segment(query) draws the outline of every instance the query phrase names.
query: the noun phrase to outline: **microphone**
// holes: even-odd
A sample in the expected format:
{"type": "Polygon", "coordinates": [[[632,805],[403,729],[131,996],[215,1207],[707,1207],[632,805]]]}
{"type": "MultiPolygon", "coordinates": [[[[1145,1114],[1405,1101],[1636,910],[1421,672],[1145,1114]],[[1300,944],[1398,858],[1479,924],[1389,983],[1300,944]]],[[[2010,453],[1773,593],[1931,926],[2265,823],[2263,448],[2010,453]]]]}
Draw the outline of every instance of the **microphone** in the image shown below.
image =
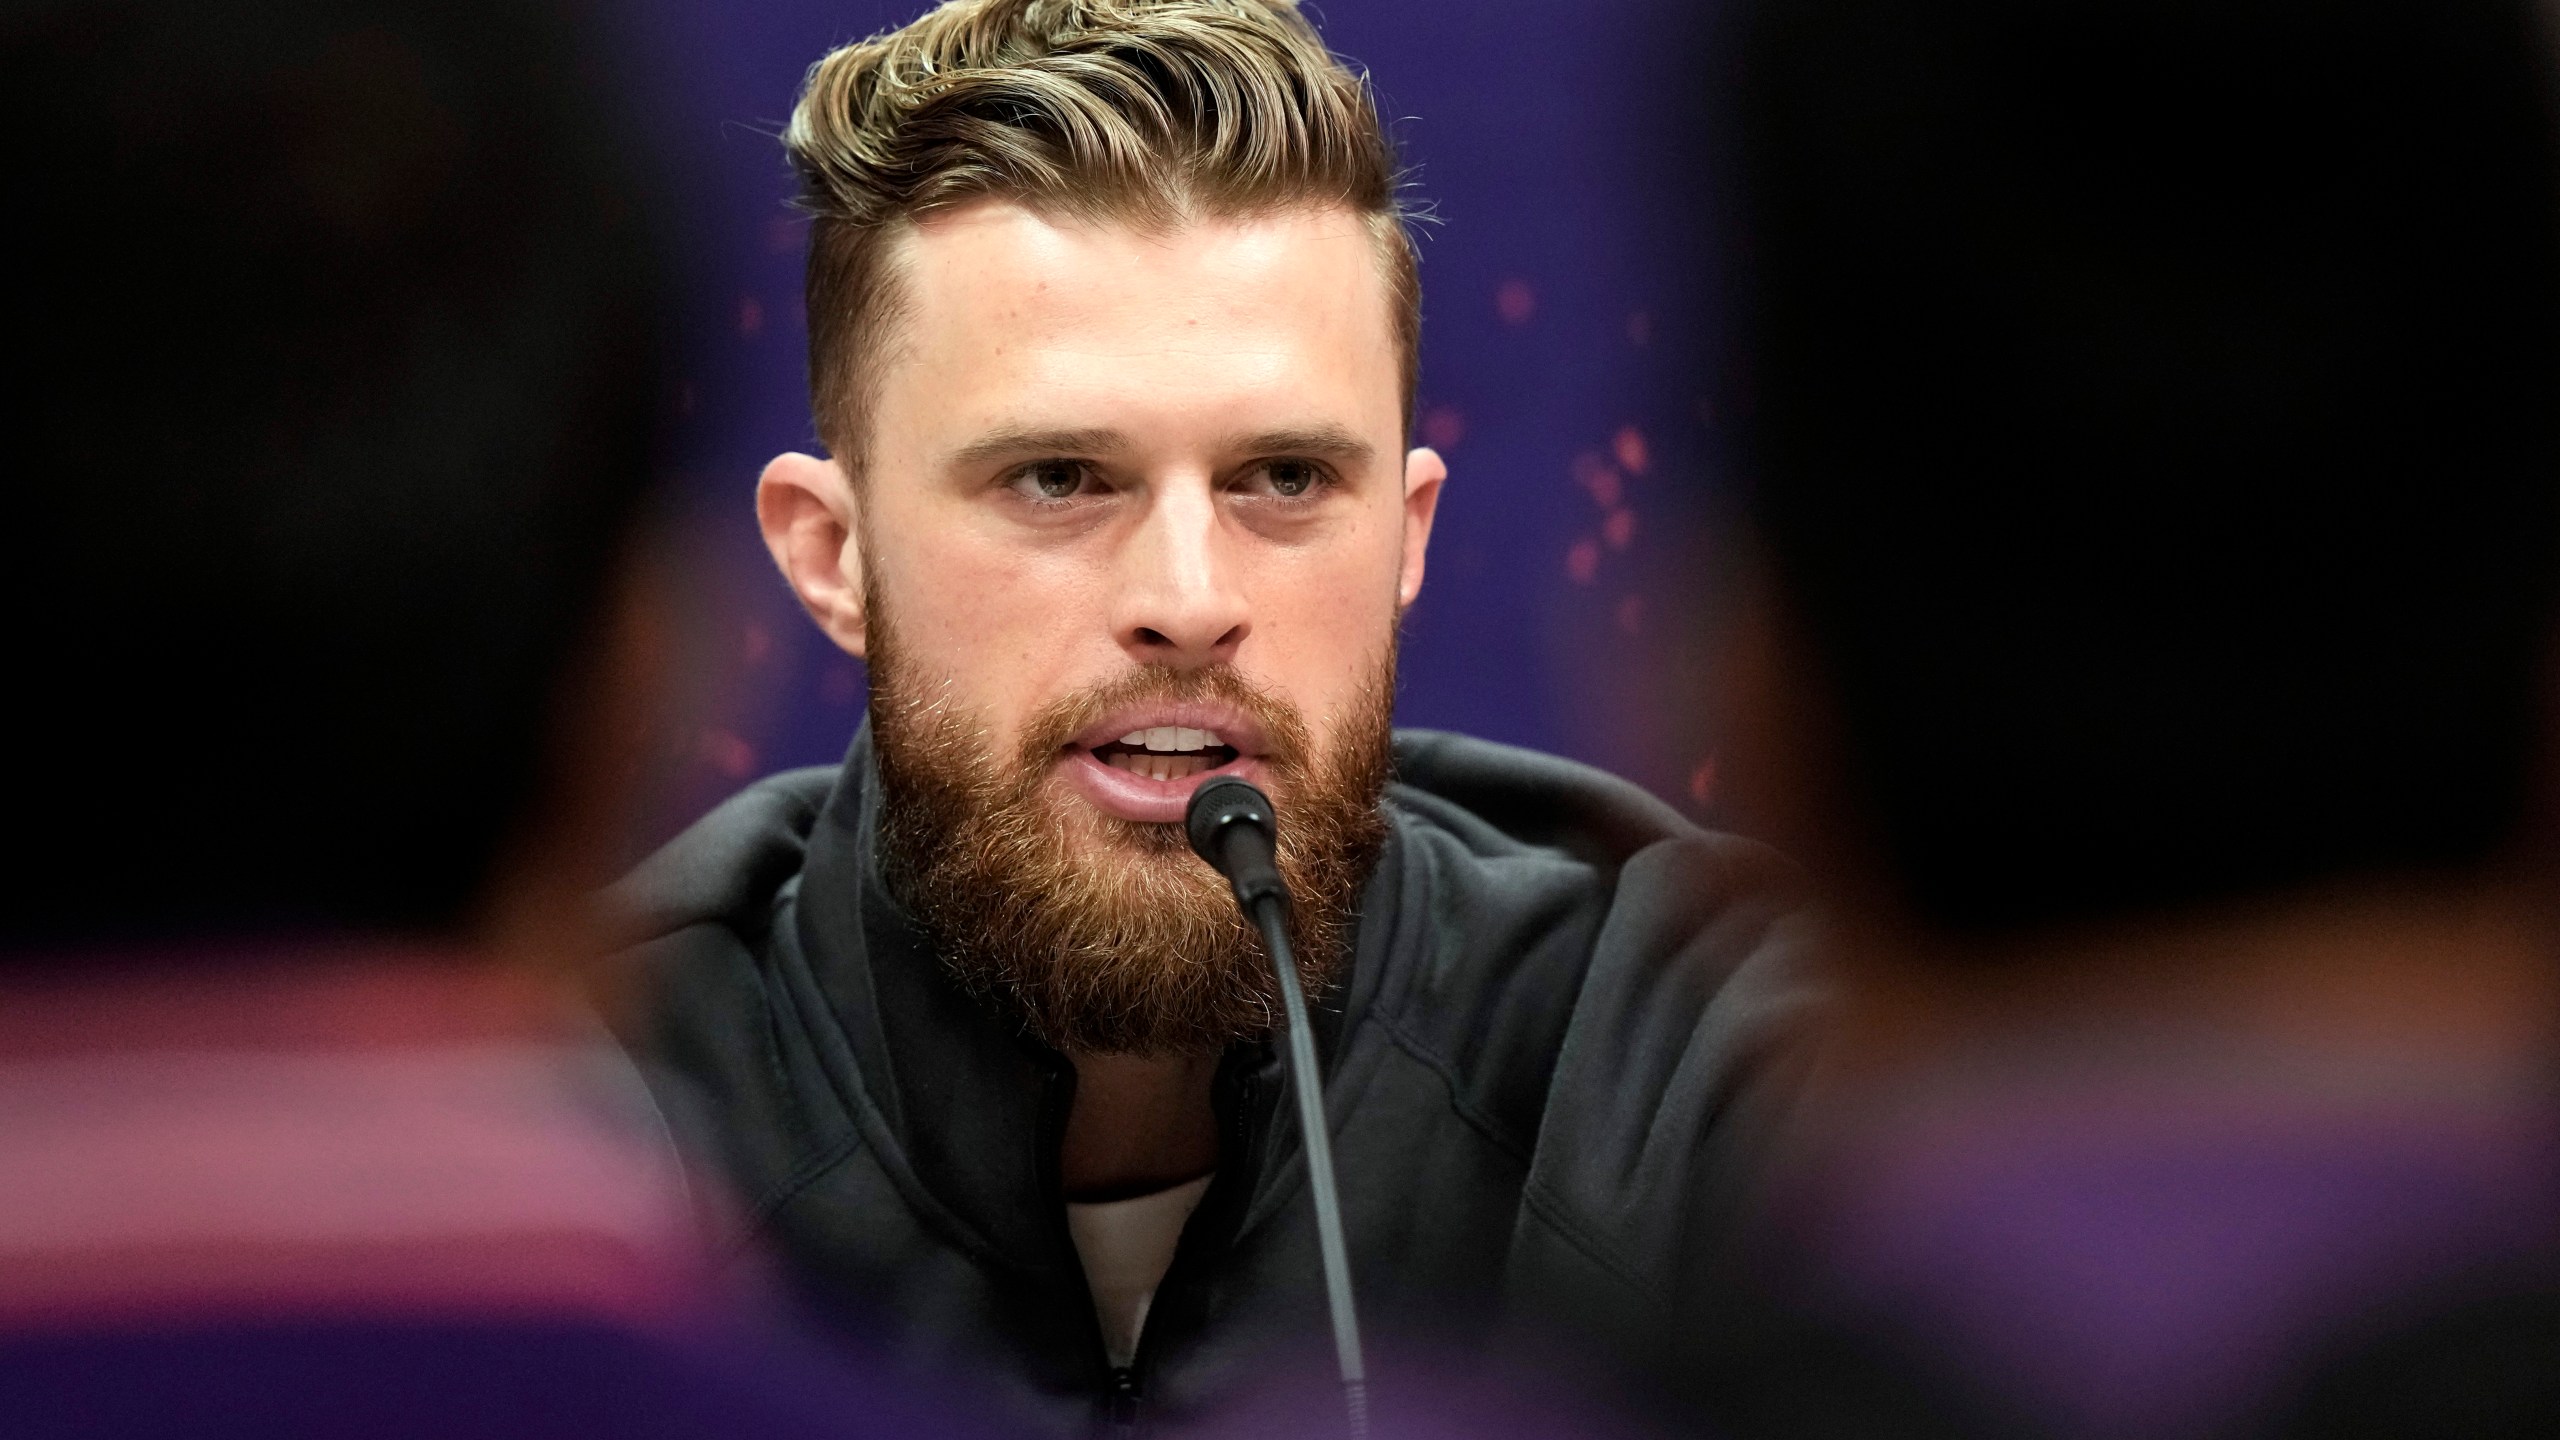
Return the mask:
{"type": "Polygon", "coordinates": [[[1243,913],[1263,937],[1283,1002],[1290,1072],[1300,1121],[1350,1436],[1365,1440],[1367,1429],[1365,1371],[1314,1047],[1295,959],[1287,934],[1288,892],[1275,860],[1276,818],[1268,798],[1252,783],[1227,775],[1198,786],[1188,805],[1185,828],[1194,851],[1228,880],[1243,913]]]}

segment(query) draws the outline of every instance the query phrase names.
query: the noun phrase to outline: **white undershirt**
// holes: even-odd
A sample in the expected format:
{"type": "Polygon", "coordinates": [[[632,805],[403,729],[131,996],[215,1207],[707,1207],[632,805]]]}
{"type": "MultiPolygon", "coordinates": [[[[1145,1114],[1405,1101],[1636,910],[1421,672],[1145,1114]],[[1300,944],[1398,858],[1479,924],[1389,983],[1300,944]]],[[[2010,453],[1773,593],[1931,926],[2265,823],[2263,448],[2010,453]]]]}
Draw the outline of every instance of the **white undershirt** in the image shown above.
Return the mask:
{"type": "Polygon", "coordinates": [[[1152,1298],[1171,1262],[1184,1227],[1213,1178],[1204,1176],[1171,1188],[1119,1201],[1066,1204],[1068,1223],[1085,1272],[1112,1366],[1125,1367],[1132,1363],[1152,1298]]]}

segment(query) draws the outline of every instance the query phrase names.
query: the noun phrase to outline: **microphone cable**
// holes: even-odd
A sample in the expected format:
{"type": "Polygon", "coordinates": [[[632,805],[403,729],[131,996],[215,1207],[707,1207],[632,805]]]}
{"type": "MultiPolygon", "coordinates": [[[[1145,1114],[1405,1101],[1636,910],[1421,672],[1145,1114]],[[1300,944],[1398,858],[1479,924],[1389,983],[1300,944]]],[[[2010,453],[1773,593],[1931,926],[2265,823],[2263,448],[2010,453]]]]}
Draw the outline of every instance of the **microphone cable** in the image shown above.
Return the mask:
{"type": "Polygon", "coordinates": [[[1247,780],[1227,775],[1197,787],[1186,812],[1186,830],[1193,849],[1229,881],[1241,910],[1263,937],[1283,1002],[1290,1072],[1302,1132],[1337,1357],[1351,1440],[1366,1440],[1368,1425],[1365,1370],[1314,1044],[1296,961],[1287,933],[1288,891],[1275,863],[1276,821],[1269,799],[1247,780]]]}

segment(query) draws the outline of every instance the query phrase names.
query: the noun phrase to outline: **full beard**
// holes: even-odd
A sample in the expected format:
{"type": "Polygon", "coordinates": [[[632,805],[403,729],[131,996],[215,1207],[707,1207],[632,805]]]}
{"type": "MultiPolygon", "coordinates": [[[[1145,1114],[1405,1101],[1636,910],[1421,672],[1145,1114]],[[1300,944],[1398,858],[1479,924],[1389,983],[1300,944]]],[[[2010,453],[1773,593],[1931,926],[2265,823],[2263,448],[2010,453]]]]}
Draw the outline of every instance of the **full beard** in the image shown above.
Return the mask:
{"type": "Polygon", "coordinates": [[[1051,778],[1068,742],[1106,712],[1133,701],[1221,700],[1253,714],[1271,740],[1262,760],[1280,823],[1276,858],[1291,891],[1290,937],[1303,987],[1321,1000],[1346,969],[1359,896],[1386,837],[1380,798],[1390,768],[1395,649],[1392,638],[1323,754],[1311,754],[1307,728],[1295,709],[1226,666],[1186,670],[1149,666],[1049,705],[1032,718],[1013,755],[996,754],[982,719],[951,706],[940,687],[907,671],[876,606],[871,610],[871,713],[881,789],[879,848],[884,879],[969,994],[1018,1020],[1031,1035],[1063,1053],[1193,1055],[1273,1032],[1281,1003],[1260,936],[1244,921],[1224,879],[1191,852],[1181,825],[1133,822],[1100,812],[1051,778]]]}

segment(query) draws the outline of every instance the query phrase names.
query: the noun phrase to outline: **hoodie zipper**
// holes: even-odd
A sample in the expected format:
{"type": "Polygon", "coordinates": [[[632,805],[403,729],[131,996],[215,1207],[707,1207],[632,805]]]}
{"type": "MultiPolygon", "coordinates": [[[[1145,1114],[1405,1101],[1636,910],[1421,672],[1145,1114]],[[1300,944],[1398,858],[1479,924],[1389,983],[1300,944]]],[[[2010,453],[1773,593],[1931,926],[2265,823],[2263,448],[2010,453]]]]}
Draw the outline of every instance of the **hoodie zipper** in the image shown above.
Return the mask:
{"type": "MultiPolygon", "coordinates": [[[[1159,1303],[1200,1265],[1190,1227],[1210,1215],[1223,1225],[1228,1218],[1239,1219],[1249,1204],[1259,1165],[1248,1159],[1260,1136],[1255,1122],[1260,1084],[1250,1072],[1237,1074],[1223,1116],[1219,1171],[1185,1228],[1185,1243],[1179,1245],[1154,1294],[1159,1303]],[[1220,1202],[1219,1212],[1212,1212],[1208,1203],[1212,1195],[1220,1202]],[[1239,1189],[1222,1194],[1231,1185],[1239,1189]]],[[[1145,1412],[1144,1376],[1150,1371],[1153,1354],[1161,1348],[1153,1315],[1164,1307],[1152,1304],[1149,1323],[1141,1328],[1131,1365],[1110,1370],[1105,1408],[1112,1435],[1138,1435],[1145,1412]]]]}
{"type": "Polygon", "coordinates": [[[1104,1404],[1104,1420],[1112,1434],[1131,1437],[1137,1433],[1142,1412],[1143,1395],[1136,1369],[1134,1365],[1114,1368],[1109,1371],[1104,1404]]]}
{"type": "Polygon", "coordinates": [[[1072,1267],[1088,1338],[1088,1352],[1104,1375],[1095,1434],[1134,1435],[1143,1394],[1135,1368],[1111,1365],[1099,1315],[1094,1308],[1090,1284],[1068,1220],[1060,1168],[1060,1151],[1074,1096],[1075,1078],[1072,1063],[1062,1057],[1042,1056],[1042,1112],[1035,1132],[1036,1164],[1046,1209],[1055,1217],[1057,1239],[1072,1267]]]}
{"type": "MultiPolygon", "coordinates": [[[[1153,1324],[1142,1326],[1130,1365],[1111,1366],[1098,1314],[1094,1316],[1090,1331],[1096,1356],[1103,1361],[1105,1378],[1097,1432],[1114,1437],[1133,1437],[1141,1433],[1146,1416],[1144,1379],[1156,1344],[1153,1324]]],[[[1225,1108],[1218,1178],[1212,1182],[1212,1193],[1232,1183],[1247,1187],[1242,1199],[1220,1198],[1229,1206],[1249,1206],[1252,1178],[1261,1168],[1247,1159],[1260,1136],[1254,1122],[1261,1086],[1252,1073],[1236,1074],[1233,1093],[1225,1108]]],[[[1050,1111],[1042,1130],[1047,1188],[1085,1291],[1086,1313],[1093,1314],[1089,1281],[1083,1276],[1081,1257],[1066,1226],[1063,1187],[1058,1174],[1058,1149],[1072,1097],[1072,1065],[1062,1062],[1063,1073],[1052,1073],[1048,1088],[1050,1111]]],[[[1160,1301],[1189,1267],[1183,1265],[1189,1247],[1179,1246],[1155,1293],[1160,1301]]],[[[1202,1211],[1195,1210],[1191,1221],[1198,1222],[1202,1211]]]]}

